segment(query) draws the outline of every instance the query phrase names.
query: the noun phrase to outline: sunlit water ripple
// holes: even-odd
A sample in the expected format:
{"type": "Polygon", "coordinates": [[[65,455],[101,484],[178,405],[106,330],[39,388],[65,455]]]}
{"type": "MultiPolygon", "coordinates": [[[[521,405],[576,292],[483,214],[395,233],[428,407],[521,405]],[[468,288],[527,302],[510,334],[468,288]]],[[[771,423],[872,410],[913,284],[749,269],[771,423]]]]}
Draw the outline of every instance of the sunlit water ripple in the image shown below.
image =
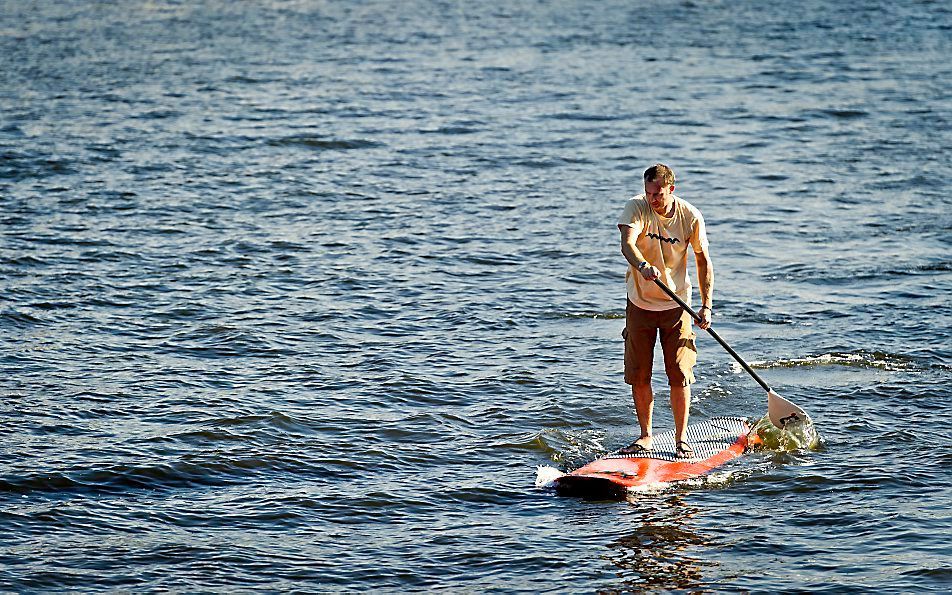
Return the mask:
{"type": "MultiPolygon", "coordinates": [[[[0,591],[186,590],[610,592],[655,590],[947,592],[950,585],[950,435],[942,413],[950,396],[949,297],[952,284],[949,140],[950,10],[939,3],[627,3],[290,2],[43,2],[4,3],[0,19],[0,193],[3,241],[0,252],[3,438],[0,445],[0,591]],[[564,499],[532,485],[538,464],[570,469],[630,441],[636,422],[621,374],[624,273],[614,222],[647,164],[668,161],[679,173],[679,193],[705,212],[717,271],[717,329],[782,395],[809,410],[823,439],[818,449],[756,452],[697,482],[612,503],[564,499]]],[[[707,337],[702,335],[692,418],[764,414],[765,394],[707,337]]],[[[659,399],[658,426],[671,427],[666,399],[659,399]]]]}

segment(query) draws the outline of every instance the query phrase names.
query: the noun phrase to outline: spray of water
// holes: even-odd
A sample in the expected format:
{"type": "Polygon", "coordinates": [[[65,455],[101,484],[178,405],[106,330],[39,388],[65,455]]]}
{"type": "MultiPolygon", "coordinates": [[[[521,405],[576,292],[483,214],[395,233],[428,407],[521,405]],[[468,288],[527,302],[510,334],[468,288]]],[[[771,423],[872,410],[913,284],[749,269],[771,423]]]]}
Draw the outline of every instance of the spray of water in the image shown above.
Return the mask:
{"type": "Polygon", "coordinates": [[[554,481],[565,474],[558,469],[551,466],[537,466],[537,475],[535,483],[535,487],[551,487],[554,485],[554,481]]]}
{"type": "Polygon", "coordinates": [[[752,432],[760,436],[764,449],[781,452],[786,452],[802,450],[816,450],[821,444],[821,439],[815,427],[809,418],[787,423],[783,429],[775,427],[766,415],[754,424],[752,432]]]}

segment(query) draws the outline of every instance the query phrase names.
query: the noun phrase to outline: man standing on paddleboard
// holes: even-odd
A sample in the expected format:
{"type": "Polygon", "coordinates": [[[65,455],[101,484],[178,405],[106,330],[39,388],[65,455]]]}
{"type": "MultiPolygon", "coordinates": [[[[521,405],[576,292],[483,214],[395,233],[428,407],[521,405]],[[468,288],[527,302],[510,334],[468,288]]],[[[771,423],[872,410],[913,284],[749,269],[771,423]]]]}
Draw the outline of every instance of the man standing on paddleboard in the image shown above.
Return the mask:
{"type": "Polygon", "coordinates": [[[665,368],[670,387],[670,397],[675,426],[675,438],[678,457],[690,457],[694,454],[686,435],[690,404],[690,386],[695,380],[693,370],[697,355],[691,317],[653,281],[659,279],[687,303],[691,302],[692,287],[688,274],[688,246],[692,249],[696,261],[701,300],[699,328],[706,329],[710,326],[712,312],[714,275],[703,218],[699,210],[675,194],[675,176],[670,167],[657,163],[644,172],[645,193],[628,200],[618,224],[621,235],[621,250],[629,265],[626,275],[627,292],[624,363],[626,384],[630,384],[641,433],[638,439],[620,452],[627,454],[643,453],[652,448],[652,418],[654,402],[651,381],[654,346],[659,332],[665,368]]]}

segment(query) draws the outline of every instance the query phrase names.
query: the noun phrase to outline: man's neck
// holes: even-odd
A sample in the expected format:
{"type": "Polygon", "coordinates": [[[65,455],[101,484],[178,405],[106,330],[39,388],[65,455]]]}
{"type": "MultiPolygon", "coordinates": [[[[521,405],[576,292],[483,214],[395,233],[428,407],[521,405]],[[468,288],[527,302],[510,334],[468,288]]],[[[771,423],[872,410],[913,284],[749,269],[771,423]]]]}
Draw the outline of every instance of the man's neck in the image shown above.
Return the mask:
{"type": "Polygon", "coordinates": [[[676,203],[676,198],[671,203],[671,204],[665,212],[660,213],[655,210],[655,213],[662,217],[668,218],[672,217],[675,211],[676,203]]]}

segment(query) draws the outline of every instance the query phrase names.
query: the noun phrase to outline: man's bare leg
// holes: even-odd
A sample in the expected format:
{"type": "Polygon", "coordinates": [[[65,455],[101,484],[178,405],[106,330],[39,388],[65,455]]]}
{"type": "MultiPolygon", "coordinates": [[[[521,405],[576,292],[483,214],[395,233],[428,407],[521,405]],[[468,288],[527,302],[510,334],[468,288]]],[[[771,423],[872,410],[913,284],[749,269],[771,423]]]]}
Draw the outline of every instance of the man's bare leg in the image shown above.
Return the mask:
{"type": "Polygon", "coordinates": [[[632,385],[632,393],[641,432],[640,437],[635,443],[640,445],[646,449],[651,449],[652,445],[652,421],[654,400],[650,383],[642,385],[632,385]]]}
{"type": "Polygon", "coordinates": [[[671,386],[670,393],[671,404],[675,426],[675,438],[676,442],[687,442],[686,430],[688,423],[691,395],[690,386],[671,386]]]}

